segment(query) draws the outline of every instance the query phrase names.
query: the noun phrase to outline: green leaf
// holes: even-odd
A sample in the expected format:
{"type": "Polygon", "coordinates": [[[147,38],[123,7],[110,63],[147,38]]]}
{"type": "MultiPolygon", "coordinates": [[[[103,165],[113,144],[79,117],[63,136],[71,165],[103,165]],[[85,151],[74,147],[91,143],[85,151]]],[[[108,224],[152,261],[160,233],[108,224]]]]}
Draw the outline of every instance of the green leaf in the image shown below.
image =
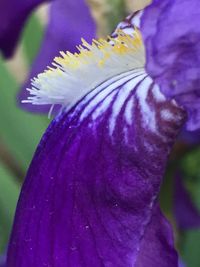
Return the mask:
{"type": "Polygon", "coordinates": [[[35,57],[36,56],[42,39],[44,32],[43,26],[41,24],[39,20],[34,13],[29,19],[24,30],[22,37],[22,43],[24,50],[27,62],[30,65],[33,61],[35,57]]]}
{"type": "Polygon", "coordinates": [[[37,145],[49,122],[46,115],[44,116],[29,113],[22,110],[17,106],[16,96],[19,90],[19,86],[13,77],[6,68],[2,58],[0,58],[0,71],[1,75],[0,84],[0,90],[1,94],[0,103],[0,136],[3,141],[11,153],[17,160],[22,167],[26,169],[32,157],[34,151],[37,145]]]}
{"type": "Polygon", "coordinates": [[[126,14],[125,10],[125,6],[124,1],[120,0],[106,0],[106,4],[108,7],[108,21],[109,33],[111,33],[116,27],[116,25],[125,18],[126,14]]]}
{"type": "Polygon", "coordinates": [[[184,174],[183,179],[184,177],[184,183],[191,196],[193,200],[193,201],[199,209],[200,211],[200,167],[199,169],[200,163],[200,149],[198,148],[197,148],[186,155],[183,159],[181,163],[181,167],[184,172],[184,174]]]}
{"type": "Polygon", "coordinates": [[[173,202],[172,204],[173,196],[173,188],[174,184],[173,183],[173,170],[168,169],[165,176],[164,177],[160,193],[160,198],[159,196],[160,202],[160,204],[162,209],[165,214],[170,214],[172,212],[172,208],[173,202]]]}
{"type": "MultiPolygon", "coordinates": [[[[197,146],[196,148],[187,153],[181,161],[180,167],[184,174],[182,177],[184,181],[184,185],[185,185],[193,201],[194,205],[200,210],[200,168],[199,170],[200,162],[200,150],[197,146]]],[[[199,251],[200,243],[200,229],[195,230],[186,231],[180,233],[179,238],[179,246],[182,257],[187,267],[200,267],[200,255],[199,251]]]]}
{"type": "Polygon", "coordinates": [[[7,245],[13,220],[14,213],[19,193],[19,186],[15,181],[11,174],[0,164],[0,253],[3,253],[7,245]]]}
{"type": "Polygon", "coordinates": [[[185,263],[187,267],[199,267],[200,265],[200,255],[199,251],[200,245],[200,230],[190,230],[192,231],[188,231],[183,234],[182,235],[180,242],[181,244],[181,254],[185,263]]]}

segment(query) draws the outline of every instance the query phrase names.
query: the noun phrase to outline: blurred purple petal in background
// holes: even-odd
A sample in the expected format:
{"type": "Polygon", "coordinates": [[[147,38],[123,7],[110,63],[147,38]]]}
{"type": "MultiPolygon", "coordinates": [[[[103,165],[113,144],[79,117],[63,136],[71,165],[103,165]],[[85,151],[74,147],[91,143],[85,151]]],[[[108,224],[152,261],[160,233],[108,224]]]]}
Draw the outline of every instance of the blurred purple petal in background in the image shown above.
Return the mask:
{"type": "Polygon", "coordinates": [[[0,267],[6,267],[6,256],[4,255],[0,255],[0,267]]]}
{"type": "Polygon", "coordinates": [[[180,174],[177,174],[175,179],[175,183],[174,204],[174,212],[177,224],[180,229],[188,229],[200,227],[200,213],[193,203],[190,195],[186,188],[184,186],[182,178],[180,174]]]}
{"type": "Polygon", "coordinates": [[[5,57],[11,57],[13,54],[18,41],[19,37],[24,25],[26,20],[30,14],[33,10],[35,8],[40,4],[44,2],[47,2],[49,0],[17,0],[19,1],[13,0],[1,0],[0,3],[0,15],[1,19],[0,28],[0,49],[5,57]]]}
{"type": "Polygon", "coordinates": [[[184,128],[179,137],[180,141],[184,142],[185,143],[192,146],[195,145],[200,145],[200,130],[192,131],[188,131],[184,128]]]}

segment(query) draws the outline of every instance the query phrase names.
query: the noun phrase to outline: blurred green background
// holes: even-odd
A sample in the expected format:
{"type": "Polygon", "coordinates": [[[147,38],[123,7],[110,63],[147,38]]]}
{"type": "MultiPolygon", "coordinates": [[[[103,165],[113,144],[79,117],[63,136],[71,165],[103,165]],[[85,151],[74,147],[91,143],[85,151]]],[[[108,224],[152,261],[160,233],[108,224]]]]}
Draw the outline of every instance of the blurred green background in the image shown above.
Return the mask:
{"type": "Polygon", "coordinates": [[[5,62],[1,55],[0,58],[0,90],[1,94],[0,103],[0,253],[3,253],[7,245],[16,205],[20,190],[25,174],[38,143],[42,135],[50,122],[46,115],[40,115],[29,113],[24,111],[17,105],[16,96],[20,89],[20,82],[18,79],[18,75],[23,76],[23,64],[27,70],[31,68],[31,64],[37,53],[42,39],[44,28],[37,15],[33,14],[27,23],[22,35],[20,51],[21,49],[23,57],[21,60],[16,59],[17,62],[5,62]],[[15,73],[12,68],[15,63],[17,66],[17,70],[15,73]]]}
{"type": "MultiPolygon", "coordinates": [[[[50,122],[46,115],[42,115],[32,114],[24,111],[17,105],[16,96],[25,77],[38,51],[43,36],[45,24],[38,13],[34,13],[27,22],[23,32],[20,45],[14,62],[7,62],[0,56],[0,90],[1,94],[0,101],[0,254],[5,252],[9,237],[16,205],[22,183],[34,152],[41,137],[50,122]]],[[[189,191],[196,206],[200,209],[200,149],[198,144],[193,147],[185,150],[177,156],[175,151],[175,155],[170,161],[161,193],[161,203],[163,210],[174,226],[177,247],[187,267],[200,267],[200,229],[181,232],[178,231],[173,217],[172,210],[173,203],[172,202],[174,186],[174,173],[177,167],[181,168],[186,173],[184,182],[189,191]]],[[[97,30],[100,36],[107,34],[132,6],[136,9],[141,6],[143,1],[147,4],[148,0],[135,1],[123,0],[113,0],[108,2],[104,1],[108,7],[109,12],[102,12],[100,19],[104,17],[104,23],[98,24],[97,30]]],[[[94,0],[88,1],[93,2],[94,0]]]]}

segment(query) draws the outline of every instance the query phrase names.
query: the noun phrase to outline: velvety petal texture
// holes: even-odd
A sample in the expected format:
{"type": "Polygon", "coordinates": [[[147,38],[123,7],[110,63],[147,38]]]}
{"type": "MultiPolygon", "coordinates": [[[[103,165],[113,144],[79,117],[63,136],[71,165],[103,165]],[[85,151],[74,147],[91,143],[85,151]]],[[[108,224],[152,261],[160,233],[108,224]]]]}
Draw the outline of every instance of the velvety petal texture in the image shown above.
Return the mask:
{"type": "Polygon", "coordinates": [[[187,123],[188,130],[194,130],[200,128],[200,44],[200,21],[199,19],[200,15],[199,0],[161,0],[154,0],[152,4],[145,9],[142,19],[142,31],[146,49],[147,58],[146,69],[149,74],[161,87],[163,93],[170,98],[175,98],[177,102],[185,107],[188,113],[189,119],[187,123]]]}
{"type": "Polygon", "coordinates": [[[27,18],[33,10],[35,8],[40,4],[44,2],[47,2],[49,0],[1,0],[0,3],[0,15],[1,19],[0,28],[0,49],[5,57],[10,57],[13,53],[20,35],[22,29],[27,18]]]}
{"type": "Polygon", "coordinates": [[[175,260],[177,256],[174,250],[173,245],[174,241],[172,237],[172,231],[171,227],[164,216],[162,214],[158,206],[155,207],[152,213],[152,218],[146,229],[145,235],[143,237],[140,246],[135,266],[138,267],[146,267],[172,266],[176,266],[176,262],[175,260]],[[164,263],[164,259],[167,261],[164,263]]]}
{"type": "Polygon", "coordinates": [[[27,175],[21,194],[17,209],[13,231],[8,251],[7,267],[39,267],[43,266],[54,267],[144,267],[178,267],[178,261],[177,254],[173,247],[173,239],[171,229],[157,206],[157,199],[168,156],[175,139],[185,118],[185,113],[175,102],[167,100],[150,78],[141,70],[135,70],[120,75],[105,82],[90,92],[77,103],[70,111],[64,112],[54,119],[44,136],[37,150],[27,175]]]}
{"type": "Polygon", "coordinates": [[[183,183],[183,179],[180,174],[176,175],[175,185],[174,206],[174,212],[177,224],[179,228],[184,229],[199,228],[200,226],[200,212],[197,208],[193,202],[189,193],[185,187],[183,183]]]}
{"type": "MultiPolygon", "coordinates": [[[[34,62],[31,70],[26,82],[25,82],[19,96],[19,101],[26,99],[29,94],[29,92],[25,89],[30,87],[30,80],[36,76],[50,65],[56,55],[59,55],[59,51],[64,51],[77,52],[76,46],[81,43],[81,38],[83,38],[89,42],[95,37],[96,33],[96,28],[95,23],[90,13],[89,7],[85,0],[54,0],[51,5],[49,17],[49,23],[47,27],[45,35],[38,55],[34,62]]],[[[30,104],[22,105],[22,107],[30,111],[36,111],[40,112],[45,111],[49,111],[49,105],[44,107],[38,106],[34,106],[30,104]]]]}

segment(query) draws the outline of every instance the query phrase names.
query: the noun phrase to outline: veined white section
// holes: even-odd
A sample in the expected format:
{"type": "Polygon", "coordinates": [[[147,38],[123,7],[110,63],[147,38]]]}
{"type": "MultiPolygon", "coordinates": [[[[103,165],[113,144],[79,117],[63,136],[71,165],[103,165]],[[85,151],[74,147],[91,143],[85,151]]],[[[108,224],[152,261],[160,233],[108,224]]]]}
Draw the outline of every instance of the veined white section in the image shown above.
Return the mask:
{"type": "Polygon", "coordinates": [[[99,86],[92,92],[89,95],[85,97],[84,102],[87,102],[88,99],[92,98],[93,95],[96,95],[91,103],[88,104],[84,110],[81,115],[80,120],[81,122],[87,116],[102,100],[103,102],[94,112],[92,116],[94,120],[103,113],[100,112],[107,110],[105,109],[109,107],[110,101],[110,97],[112,98],[114,94],[112,93],[111,92],[120,87],[120,86],[124,84],[131,79],[132,79],[138,75],[142,75],[144,72],[144,70],[140,70],[136,71],[132,71],[127,73],[122,74],[107,81],[99,86]],[[111,94],[111,97],[107,95],[111,94]],[[104,98],[106,98],[106,100],[103,101],[104,98]],[[107,100],[106,95],[108,98],[107,100]]]}
{"type": "Polygon", "coordinates": [[[156,114],[154,110],[150,108],[148,101],[147,103],[147,98],[149,90],[153,82],[151,78],[149,77],[147,77],[139,86],[136,93],[137,99],[138,99],[141,111],[141,114],[143,119],[144,127],[148,127],[152,132],[157,132],[156,118],[156,114]]]}
{"type": "Polygon", "coordinates": [[[137,13],[131,20],[131,24],[138,28],[140,28],[141,24],[141,18],[143,14],[143,11],[141,11],[137,13]]]}
{"type": "Polygon", "coordinates": [[[125,113],[125,118],[128,125],[131,125],[133,120],[133,114],[134,102],[134,98],[130,98],[130,99],[127,104],[126,106],[125,113]]]}
{"type": "Polygon", "coordinates": [[[154,97],[157,102],[163,102],[165,100],[165,96],[161,93],[159,86],[156,84],[155,83],[152,89],[152,92],[154,97]]]}
{"type": "Polygon", "coordinates": [[[97,120],[97,118],[104,114],[109,107],[111,103],[113,98],[115,97],[116,92],[114,89],[112,92],[112,89],[110,94],[106,93],[107,97],[106,95],[105,100],[104,99],[101,105],[99,102],[99,107],[97,107],[92,115],[92,119],[93,121],[97,120]]]}
{"type": "Polygon", "coordinates": [[[142,11],[137,12],[134,16],[132,15],[128,16],[125,21],[120,22],[117,26],[115,31],[113,32],[116,33],[118,29],[124,30],[123,31],[123,32],[129,35],[133,36],[134,34],[135,28],[141,29],[140,28],[141,22],[141,18],[143,14],[143,11],[142,11]]]}
{"type": "MultiPolygon", "coordinates": [[[[106,98],[105,103],[105,105],[102,111],[105,111],[107,106],[106,103],[109,104],[110,98],[111,100],[115,92],[114,91],[112,92],[116,87],[116,85],[114,84],[112,85],[111,85],[105,90],[104,90],[96,96],[92,102],[88,104],[82,113],[80,117],[80,121],[81,121],[86,118],[93,109],[105,98],[106,98]]],[[[95,112],[92,115],[94,120],[99,114],[98,107],[95,112]]],[[[100,109],[102,108],[101,106],[100,109]]]]}
{"type": "Polygon", "coordinates": [[[123,31],[125,33],[128,35],[133,36],[135,31],[133,28],[124,28],[123,31]]]}
{"type": "Polygon", "coordinates": [[[133,77],[132,80],[131,80],[124,84],[120,90],[119,94],[113,105],[109,123],[109,131],[110,135],[112,135],[116,124],[116,120],[124,104],[124,103],[131,91],[133,91],[138,83],[144,79],[146,75],[146,73],[144,73],[144,74],[137,77],[133,77]]]}
{"type": "Polygon", "coordinates": [[[107,88],[111,85],[115,83],[117,83],[121,84],[120,80],[124,79],[124,81],[127,81],[133,77],[137,74],[138,75],[142,74],[146,71],[143,68],[142,69],[138,69],[126,72],[119,75],[112,77],[114,78],[109,79],[101,84],[94,89],[96,90],[91,90],[89,94],[84,97],[85,102],[91,98],[92,97],[96,95],[102,90],[107,88]]]}
{"type": "Polygon", "coordinates": [[[115,36],[115,33],[117,36],[117,32],[120,28],[121,31],[122,29],[124,33],[128,35],[133,36],[135,32],[135,28],[133,27],[136,25],[130,25],[130,22],[126,21],[121,21],[123,22],[120,22],[117,26],[115,30],[112,34],[112,36],[115,36]]]}

